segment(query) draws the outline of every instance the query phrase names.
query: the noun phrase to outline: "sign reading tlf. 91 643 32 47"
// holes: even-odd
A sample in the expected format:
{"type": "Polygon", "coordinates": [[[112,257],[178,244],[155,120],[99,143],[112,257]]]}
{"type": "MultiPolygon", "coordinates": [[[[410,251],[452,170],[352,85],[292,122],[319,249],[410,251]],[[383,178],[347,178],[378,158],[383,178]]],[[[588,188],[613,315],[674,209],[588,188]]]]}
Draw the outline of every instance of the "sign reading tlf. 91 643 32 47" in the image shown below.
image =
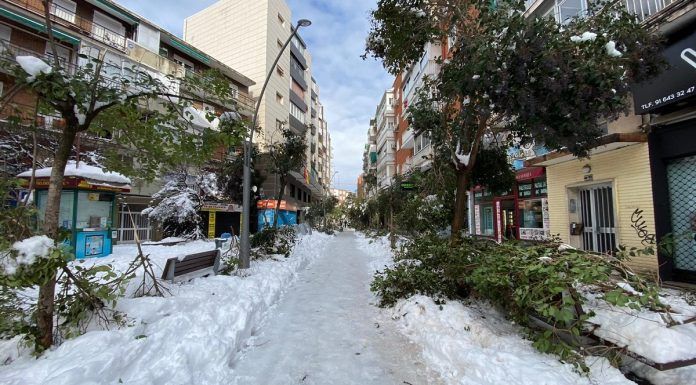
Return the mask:
{"type": "Polygon", "coordinates": [[[696,30],[689,35],[667,46],[663,54],[669,66],[663,73],[647,82],[638,84],[633,87],[634,107],[636,114],[647,113],[696,95],[696,30]]]}

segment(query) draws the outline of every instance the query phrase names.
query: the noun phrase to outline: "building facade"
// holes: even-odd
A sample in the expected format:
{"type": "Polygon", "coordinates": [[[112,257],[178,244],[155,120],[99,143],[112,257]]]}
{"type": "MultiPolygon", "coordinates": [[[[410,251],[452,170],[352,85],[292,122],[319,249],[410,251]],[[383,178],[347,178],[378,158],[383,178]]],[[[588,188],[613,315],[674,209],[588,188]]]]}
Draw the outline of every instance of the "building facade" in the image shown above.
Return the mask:
{"type": "MultiPolygon", "coordinates": [[[[664,34],[669,43],[666,53],[673,47],[682,73],[671,69],[657,79],[634,88],[633,113],[605,125],[605,134],[586,159],[579,159],[563,151],[557,151],[528,160],[526,165],[545,167],[548,181],[548,206],[551,234],[559,235],[563,241],[581,249],[599,252],[614,252],[620,246],[640,248],[654,247],[656,254],[638,255],[632,258],[630,265],[639,271],[658,272],[663,280],[694,280],[696,268],[696,241],[693,236],[696,226],[692,226],[696,205],[691,199],[694,195],[694,168],[690,166],[696,147],[691,145],[694,125],[689,122],[689,110],[694,108],[694,100],[688,89],[696,87],[696,60],[693,66],[679,56],[696,48],[696,35],[692,34],[696,17],[693,1],[626,1],[627,9],[636,15],[645,27],[664,34]],[[685,234],[675,242],[675,255],[657,254],[656,242],[681,233],[685,234]]],[[[560,24],[586,11],[587,3],[583,0],[528,0],[528,15],[553,16],[560,24]]]]}
{"type": "Polygon", "coordinates": [[[394,140],[394,130],[395,122],[393,106],[394,99],[393,96],[393,89],[389,89],[384,92],[376,111],[374,122],[374,127],[376,131],[376,148],[377,158],[376,167],[377,187],[382,188],[390,186],[394,175],[394,156],[396,148],[394,140]]]}
{"type": "MultiPolygon", "coordinates": [[[[184,37],[187,42],[212,55],[222,62],[248,75],[256,84],[250,88],[252,95],[258,95],[269,71],[274,70],[260,105],[258,121],[260,132],[254,140],[262,151],[269,145],[281,141],[280,128],[286,126],[297,133],[305,136],[308,144],[306,165],[300,170],[293,171],[284,195],[290,205],[300,208],[308,206],[312,199],[320,199],[325,189],[330,187],[331,161],[330,136],[323,106],[319,97],[319,88],[312,74],[312,57],[303,39],[298,35],[292,39],[290,46],[284,52],[275,68],[271,68],[276,57],[293,30],[292,12],[284,0],[221,0],[186,19],[184,25],[184,37]]],[[[279,194],[278,177],[266,171],[262,194],[271,199],[279,194]]]]}
{"type": "MultiPolygon", "coordinates": [[[[249,95],[249,86],[255,84],[252,80],[135,13],[113,2],[104,0],[54,0],[50,9],[54,35],[58,41],[57,52],[60,60],[68,71],[73,71],[90,62],[89,58],[104,58],[104,75],[126,78],[142,71],[166,84],[173,94],[180,92],[178,79],[197,75],[202,71],[213,68],[219,70],[236,90],[236,106],[194,103],[190,111],[197,113],[208,111],[218,114],[235,108],[244,119],[251,119],[255,102],[249,95]]],[[[52,55],[46,32],[43,4],[41,0],[2,0],[0,4],[0,38],[2,42],[2,60],[14,60],[15,56],[28,55],[50,60],[52,55]]],[[[117,231],[116,241],[131,242],[137,233],[142,240],[153,238],[152,227],[147,218],[139,212],[150,203],[151,196],[161,188],[163,180],[152,183],[135,181],[130,192],[121,196],[122,203],[115,214],[117,231]],[[129,215],[126,205],[134,215],[129,215]]],[[[0,130],[4,136],[11,135],[12,125],[7,124],[7,118],[18,110],[27,116],[34,117],[35,97],[28,92],[23,91],[16,94],[5,109],[0,112],[0,130]]],[[[59,133],[64,123],[59,115],[39,114],[39,124],[43,126],[41,132],[47,137],[40,139],[50,144],[52,134],[59,133]]],[[[17,167],[26,169],[31,167],[31,158],[15,159],[13,167],[9,159],[14,153],[3,151],[3,172],[8,175],[17,175],[17,167]]],[[[81,136],[80,153],[109,146],[109,140],[85,134],[81,136]]],[[[13,76],[3,72],[0,76],[0,89],[9,90],[14,83],[13,76]]],[[[211,155],[211,162],[219,162],[232,155],[223,147],[211,155]]],[[[220,218],[237,210],[230,205],[221,211],[220,218]]],[[[76,152],[72,159],[82,156],[76,152]]],[[[127,150],[123,161],[128,161],[127,150]]]]}

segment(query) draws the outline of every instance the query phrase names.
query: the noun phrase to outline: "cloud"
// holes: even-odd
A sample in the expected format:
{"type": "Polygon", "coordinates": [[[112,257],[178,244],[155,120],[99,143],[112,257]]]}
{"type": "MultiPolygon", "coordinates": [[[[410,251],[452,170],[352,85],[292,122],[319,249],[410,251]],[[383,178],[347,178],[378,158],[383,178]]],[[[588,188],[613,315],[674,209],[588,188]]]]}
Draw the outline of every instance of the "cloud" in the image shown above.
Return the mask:
{"type": "MultiPolygon", "coordinates": [[[[340,173],[334,179],[335,187],[354,190],[357,177],[362,171],[362,155],[370,119],[374,117],[376,107],[385,89],[390,87],[393,79],[383,70],[381,64],[371,59],[364,60],[360,57],[364,50],[365,38],[369,29],[368,12],[376,6],[376,0],[286,0],[292,11],[293,22],[301,18],[309,19],[314,23],[300,32],[312,56],[312,71],[320,89],[320,101],[324,104],[333,146],[333,168],[340,173]]],[[[216,0],[117,0],[121,4],[175,34],[181,37],[184,18],[195,13],[212,4],[216,0]]]]}

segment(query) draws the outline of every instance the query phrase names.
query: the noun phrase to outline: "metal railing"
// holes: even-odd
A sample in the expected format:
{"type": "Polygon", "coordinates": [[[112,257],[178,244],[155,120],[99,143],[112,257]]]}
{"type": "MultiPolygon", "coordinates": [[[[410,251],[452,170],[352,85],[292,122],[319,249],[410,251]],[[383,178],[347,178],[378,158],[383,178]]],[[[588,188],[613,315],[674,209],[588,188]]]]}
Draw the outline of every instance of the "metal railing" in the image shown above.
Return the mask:
{"type": "Polygon", "coordinates": [[[673,0],[626,0],[625,2],[628,11],[636,15],[639,20],[642,21],[653,15],[657,13],[672,3],[673,0]]]}
{"type": "MultiPolygon", "coordinates": [[[[72,28],[77,27],[82,33],[90,36],[94,39],[125,52],[126,46],[126,36],[123,35],[93,21],[80,16],[71,10],[62,7],[52,2],[50,11],[53,22],[72,28]]],[[[35,13],[43,19],[45,9],[41,0],[7,0],[12,3],[31,12],[35,13]]]]}

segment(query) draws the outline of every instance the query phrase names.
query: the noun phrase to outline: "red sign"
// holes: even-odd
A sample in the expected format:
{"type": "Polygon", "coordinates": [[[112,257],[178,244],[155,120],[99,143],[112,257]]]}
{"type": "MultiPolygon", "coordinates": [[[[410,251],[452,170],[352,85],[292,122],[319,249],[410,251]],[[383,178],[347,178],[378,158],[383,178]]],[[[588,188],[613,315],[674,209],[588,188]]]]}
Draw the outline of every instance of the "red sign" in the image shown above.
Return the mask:
{"type": "Polygon", "coordinates": [[[527,180],[540,177],[545,174],[545,168],[541,167],[531,167],[533,168],[528,168],[521,170],[516,173],[516,180],[519,181],[527,180]]]}

